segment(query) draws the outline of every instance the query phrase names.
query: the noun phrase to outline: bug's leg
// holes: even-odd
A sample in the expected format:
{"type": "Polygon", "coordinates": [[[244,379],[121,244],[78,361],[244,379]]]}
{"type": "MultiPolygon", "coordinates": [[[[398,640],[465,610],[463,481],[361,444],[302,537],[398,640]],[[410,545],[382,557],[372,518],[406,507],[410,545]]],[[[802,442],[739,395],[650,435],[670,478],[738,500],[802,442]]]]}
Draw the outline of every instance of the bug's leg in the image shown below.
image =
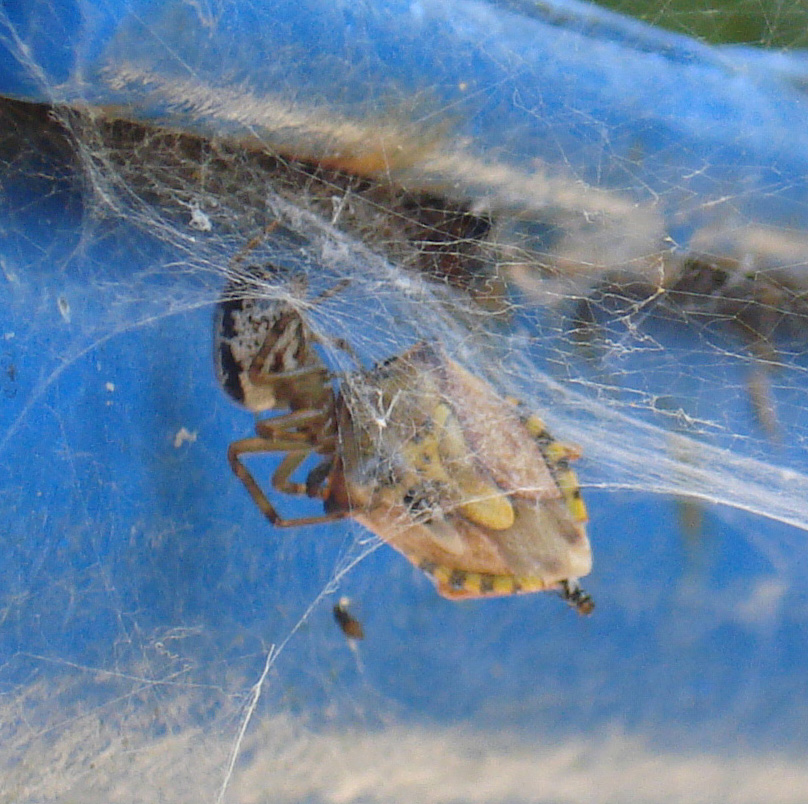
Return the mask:
{"type": "Polygon", "coordinates": [[[752,343],[750,350],[755,360],[747,379],[747,387],[749,399],[754,414],[759,424],[771,441],[776,443],[781,441],[783,435],[777,413],[772,388],[772,377],[773,371],[780,361],[776,350],[762,334],[758,341],[752,343]]]}
{"type": "Polygon", "coordinates": [[[277,524],[281,518],[240,458],[243,453],[262,453],[272,451],[271,441],[258,437],[252,437],[231,443],[228,448],[228,461],[233,472],[241,481],[250,494],[257,506],[273,525],[277,524]]]}
{"type": "Polygon", "coordinates": [[[334,463],[333,457],[329,457],[312,469],[307,476],[305,486],[305,491],[308,496],[314,498],[316,497],[325,500],[328,496],[330,485],[328,482],[334,463]]]}
{"type": "Polygon", "coordinates": [[[318,524],[344,518],[347,513],[339,511],[312,517],[289,519],[282,518],[268,499],[240,458],[244,454],[282,452],[300,453],[303,459],[311,450],[301,451],[299,443],[279,441],[257,437],[251,437],[231,443],[228,448],[228,460],[232,470],[245,486],[258,508],[275,527],[291,527],[318,524]]]}
{"type": "MultiPolygon", "coordinates": [[[[313,404],[325,404],[334,393],[331,384],[332,375],[314,351],[299,357],[304,363],[299,369],[265,372],[265,365],[271,351],[277,345],[278,337],[275,332],[270,332],[261,348],[252,361],[248,373],[250,384],[257,386],[266,386],[293,385],[310,389],[310,397],[314,400],[313,404]]],[[[320,343],[339,349],[344,352],[359,365],[359,361],[352,347],[346,339],[319,336],[308,330],[305,337],[311,343],[320,343]]]]}

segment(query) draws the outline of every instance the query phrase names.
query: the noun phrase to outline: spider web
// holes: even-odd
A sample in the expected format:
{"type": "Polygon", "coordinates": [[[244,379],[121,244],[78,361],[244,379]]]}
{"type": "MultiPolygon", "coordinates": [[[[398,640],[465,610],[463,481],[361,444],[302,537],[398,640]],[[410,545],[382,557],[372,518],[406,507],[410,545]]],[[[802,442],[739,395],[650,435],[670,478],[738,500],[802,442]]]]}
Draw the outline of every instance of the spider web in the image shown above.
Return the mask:
{"type": "MultiPolygon", "coordinates": [[[[380,5],[374,11],[309,4],[79,4],[73,15],[55,0],[0,10],[0,69],[20,81],[0,107],[3,320],[1,354],[4,558],[0,572],[0,801],[587,801],[804,801],[808,792],[804,644],[807,502],[806,319],[808,63],[803,48],[806,13],[800,2],[612,5],[655,24],[652,28],[594,7],[559,1],[380,5]],[[221,392],[211,360],[214,310],[228,281],[269,263],[283,270],[252,277],[256,296],[292,303],[315,333],[336,383],[427,338],[497,390],[540,412],[554,436],[582,447],[577,471],[589,512],[595,565],[586,585],[599,604],[591,619],[578,618],[550,594],[457,603],[438,598],[429,580],[355,522],[281,531],[271,528],[227,466],[227,444],[254,433],[254,418],[221,392]],[[350,643],[333,622],[331,607],[344,594],[368,638],[350,643]],[[689,35],[738,44],[711,47],[689,35]]],[[[288,516],[317,515],[320,503],[272,494],[273,503],[288,516]]],[[[279,458],[259,455],[249,466],[266,489],[279,458]]]]}

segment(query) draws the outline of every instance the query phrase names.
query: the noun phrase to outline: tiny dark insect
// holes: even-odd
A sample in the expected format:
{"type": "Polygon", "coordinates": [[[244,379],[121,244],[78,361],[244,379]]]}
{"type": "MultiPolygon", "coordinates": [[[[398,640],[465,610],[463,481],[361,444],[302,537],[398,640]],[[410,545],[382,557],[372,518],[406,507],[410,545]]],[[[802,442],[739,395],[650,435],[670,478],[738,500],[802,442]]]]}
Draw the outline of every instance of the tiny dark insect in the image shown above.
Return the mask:
{"type": "Polygon", "coordinates": [[[348,598],[342,597],[337,604],[334,605],[333,610],[334,618],[347,638],[358,640],[363,640],[365,635],[362,623],[352,615],[349,609],[350,602],[348,598]]]}

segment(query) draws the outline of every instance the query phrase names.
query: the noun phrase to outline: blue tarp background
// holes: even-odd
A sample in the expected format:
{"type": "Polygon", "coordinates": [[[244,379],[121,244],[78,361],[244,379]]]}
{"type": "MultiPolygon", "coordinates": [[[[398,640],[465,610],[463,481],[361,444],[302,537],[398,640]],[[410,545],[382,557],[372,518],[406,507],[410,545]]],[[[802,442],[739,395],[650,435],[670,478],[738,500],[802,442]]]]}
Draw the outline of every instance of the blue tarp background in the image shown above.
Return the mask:
{"type": "MultiPolygon", "coordinates": [[[[354,600],[369,638],[353,652],[331,621],[331,579],[363,549],[361,528],[341,525],[289,533],[272,532],[227,467],[226,444],[251,432],[252,418],[232,405],[218,387],[211,362],[212,310],[224,279],[188,269],[173,241],[124,217],[102,217],[75,156],[7,130],[0,156],[0,375],[0,543],[0,768],[14,783],[11,800],[147,800],[163,784],[163,801],[194,800],[191,787],[172,787],[176,766],[143,783],[125,772],[126,738],[143,750],[200,728],[229,748],[269,645],[285,644],[255,717],[298,716],[307,728],[382,734],[393,724],[429,729],[474,728],[483,782],[508,772],[486,766],[489,734],[561,744],[603,743],[616,733],[639,739],[650,756],[707,756],[800,758],[808,747],[805,534],[740,510],[690,507],[672,498],[594,487],[599,453],[590,446],[579,470],[590,511],[595,570],[586,586],[599,603],[594,617],[580,620],[550,595],[454,605],[437,597],[428,581],[386,547],[371,552],[338,586],[354,600]],[[55,744],[64,748],[86,718],[115,721],[118,738],[101,749],[90,740],[57,757],[47,781],[37,770],[55,744]],[[116,763],[119,793],[103,781],[116,763]],[[329,593],[301,625],[301,617],[324,590],[329,593]],[[146,726],[132,712],[154,712],[146,726]]],[[[799,242],[808,227],[808,101],[804,55],[760,55],[741,49],[713,48],[575,3],[357,3],[7,2],[0,5],[0,93],[18,101],[96,106],[141,122],[240,141],[308,144],[314,153],[328,145],[314,121],[421,121],[433,109],[437,128],[472,154],[520,169],[529,162],[641,206],[654,200],[665,231],[685,250],[696,233],[731,223],[780,229],[799,242]],[[265,112],[284,107],[299,114],[287,129],[265,112]]],[[[652,318],[648,326],[667,351],[655,361],[638,352],[622,368],[695,403],[706,417],[720,410],[723,444],[805,473],[804,445],[787,436],[805,414],[804,346],[792,347],[788,374],[775,383],[785,439],[778,447],[762,437],[746,400],[745,365],[729,341],[706,349],[703,337],[652,318]],[[726,376],[721,392],[706,396],[696,380],[726,376]]],[[[536,793],[463,792],[451,800],[612,801],[601,771],[581,773],[582,787],[557,799],[536,793]]],[[[329,783],[294,788],[287,779],[310,761],[304,753],[268,774],[263,800],[329,800],[329,783]]],[[[211,771],[192,741],[181,765],[212,801],[224,776],[226,751],[211,771]]],[[[619,750],[611,762],[640,801],[700,801],[689,786],[658,799],[619,750]]],[[[799,801],[807,781],[792,777],[777,801],[799,801]]],[[[365,791],[342,801],[378,800],[365,791]]],[[[467,191],[487,191],[465,176],[467,191]]]]}

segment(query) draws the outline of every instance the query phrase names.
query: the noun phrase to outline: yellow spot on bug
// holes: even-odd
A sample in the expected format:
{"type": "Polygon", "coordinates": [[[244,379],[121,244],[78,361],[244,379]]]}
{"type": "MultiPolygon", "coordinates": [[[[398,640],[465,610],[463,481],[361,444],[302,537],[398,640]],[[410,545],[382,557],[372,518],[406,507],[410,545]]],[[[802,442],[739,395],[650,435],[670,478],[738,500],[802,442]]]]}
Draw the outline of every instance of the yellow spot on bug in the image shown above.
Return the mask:
{"type": "Polygon", "coordinates": [[[576,522],[581,523],[588,521],[588,516],[586,507],[580,495],[580,489],[577,477],[571,469],[565,469],[557,472],[556,478],[571,516],[576,522]]]}
{"type": "Polygon", "coordinates": [[[578,446],[555,441],[551,441],[547,446],[545,450],[545,454],[548,460],[554,463],[562,461],[569,461],[576,460],[581,456],[581,451],[578,446]]]}
{"type": "Polygon", "coordinates": [[[534,414],[527,418],[524,423],[527,430],[534,438],[538,437],[546,433],[546,428],[542,419],[538,416],[534,414]]]}
{"type": "Polygon", "coordinates": [[[505,494],[498,488],[471,478],[461,484],[462,498],[468,500],[459,506],[461,513],[469,520],[483,527],[498,531],[505,530],[513,526],[515,519],[513,507],[505,494]]]}
{"type": "Polygon", "coordinates": [[[426,480],[448,483],[450,479],[442,463],[436,438],[431,435],[423,438],[420,444],[412,441],[403,446],[402,451],[409,465],[426,480]]]}
{"type": "Polygon", "coordinates": [[[513,525],[515,516],[512,505],[503,491],[497,486],[482,479],[474,464],[471,451],[463,436],[462,428],[448,405],[442,403],[437,405],[433,413],[433,421],[439,437],[439,459],[442,469],[448,466],[448,472],[444,470],[442,479],[452,482],[456,498],[461,501],[458,507],[463,516],[478,525],[497,531],[506,530],[513,525]]]}
{"type": "Polygon", "coordinates": [[[418,567],[433,579],[440,594],[448,599],[457,599],[481,597],[497,597],[532,593],[548,590],[548,585],[542,578],[529,576],[516,576],[456,570],[445,566],[421,562],[418,567]]]}

